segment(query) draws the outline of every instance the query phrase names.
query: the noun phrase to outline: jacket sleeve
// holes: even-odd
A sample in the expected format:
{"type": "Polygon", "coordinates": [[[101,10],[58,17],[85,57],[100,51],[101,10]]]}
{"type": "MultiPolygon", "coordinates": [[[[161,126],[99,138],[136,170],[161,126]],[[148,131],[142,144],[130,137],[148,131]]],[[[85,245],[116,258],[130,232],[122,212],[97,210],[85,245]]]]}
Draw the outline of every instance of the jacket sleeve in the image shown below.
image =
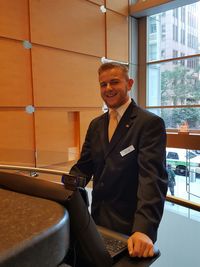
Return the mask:
{"type": "Polygon", "coordinates": [[[146,234],[155,242],[157,237],[157,230],[163,213],[164,203],[167,191],[168,183],[168,178],[165,166],[165,160],[166,154],[165,150],[166,146],[166,135],[164,123],[162,119],[157,116],[153,116],[151,120],[146,121],[141,132],[139,143],[138,160],[139,172],[137,198],[138,199],[136,212],[134,217],[133,232],[137,231],[142,232],[146,234]]]}
{"type": "Polygon", "coordinates": [[[87,131],[86,137],[83,145],[80,157],[76,164],[71,168],[70,173],[73,174],[82,176],[86,178],[87,182],[88,183],[92,177],[93,173],[93,163],[91,155],[91,146],[90,144],[92,127],[92,123],[91,123],[87,131]]]}

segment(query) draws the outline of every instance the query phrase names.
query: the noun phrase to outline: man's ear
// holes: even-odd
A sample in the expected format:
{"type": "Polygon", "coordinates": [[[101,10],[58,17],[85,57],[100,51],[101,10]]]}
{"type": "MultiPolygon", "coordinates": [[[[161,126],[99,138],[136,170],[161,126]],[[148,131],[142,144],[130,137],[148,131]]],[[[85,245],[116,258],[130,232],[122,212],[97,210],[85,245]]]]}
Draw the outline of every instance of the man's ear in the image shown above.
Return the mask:
{"type": "Polygon", "coordinates": [[[128,82],[128,88],[130,91],[134,83],[134,80],[133,79],[129,79],[128,82]]]}

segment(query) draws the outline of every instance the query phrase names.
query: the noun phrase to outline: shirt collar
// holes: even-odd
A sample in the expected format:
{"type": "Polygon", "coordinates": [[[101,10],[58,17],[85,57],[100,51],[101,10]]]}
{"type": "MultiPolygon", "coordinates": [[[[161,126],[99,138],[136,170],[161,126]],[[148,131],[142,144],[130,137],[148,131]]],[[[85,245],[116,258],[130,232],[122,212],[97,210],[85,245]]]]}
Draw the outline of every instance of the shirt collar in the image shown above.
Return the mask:
{"type": "MultiPolygon", "coordinates": [[[[122,105],[118,108],[116,110],[118,114],[117,119],[118,119],[118,123],[119,121],[122,117],[128,107],[131,102],[131,98],[129,97],[128,101],[124,104],[122,105]]],[[[109,114],[110,112],[110,111],[113,109],[109,109],[109,114]]]]}

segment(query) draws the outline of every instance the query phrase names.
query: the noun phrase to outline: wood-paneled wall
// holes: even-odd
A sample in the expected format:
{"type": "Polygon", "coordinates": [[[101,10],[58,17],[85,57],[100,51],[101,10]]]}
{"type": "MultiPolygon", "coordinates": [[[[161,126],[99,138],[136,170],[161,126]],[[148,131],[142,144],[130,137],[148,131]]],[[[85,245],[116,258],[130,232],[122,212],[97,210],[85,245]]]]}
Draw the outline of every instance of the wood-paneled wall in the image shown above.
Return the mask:
{"type": "Polygon", "coordinates": [[[0,142],[0,164],[13,164],[29,166],[63,168],[64,164],[69,165],[69,161],[73,161],[77,159],[88,125],[92,118],[102,113],[102,102],[99,92],[97,69],[100,65],[102,57],[127,62],[129,58],[128,51],[128,0],[89,0],[75,0],[71,1],[61,0],[0,0],[0,117],[1,121],[0,142]],[[27,112],[27,106],[33,106],[33,112],[27,112]],[[103,4],[107,10],[104,14],[100,8],[103,4]]]}

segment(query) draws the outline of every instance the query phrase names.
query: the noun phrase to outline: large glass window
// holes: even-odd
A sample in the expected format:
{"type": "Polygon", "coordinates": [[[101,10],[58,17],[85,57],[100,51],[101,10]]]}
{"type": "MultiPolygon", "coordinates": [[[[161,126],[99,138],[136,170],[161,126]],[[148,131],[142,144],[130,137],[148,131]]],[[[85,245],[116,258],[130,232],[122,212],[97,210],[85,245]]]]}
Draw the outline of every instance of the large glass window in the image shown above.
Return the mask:
{"type": "MultiPolygon", "coordinates": [[[[189,200],[196,203],[200,204],[200,150],[192,150],[176,148],[171,148],[167,147],[166,152],[167,168],[169,180],[168,185],[168,195],[170,195],[189,200]]],[[[182,207],[170,203],[166,203],[165,208],[176,213],[178,213],[194,220],[200,220],[200,214],[193,211],[188,210],[182,207]]]]}
{"type": "Polygon", "coordinates": [[[169,193],[178,197],[189,199],[196,202],[200,203],[200,150],[192,150],[176,148],[171,148],[167,147],[166,152],[167,170],[171,169],[174,173],[174,183],[169,184],[169,193]],[[170,187],[174,187],[172,192],[170,187]]]}
{"type": "Polygon", "coordinates": [[[190,129],[195,131],[200,130],[200,15],[200,1],[193,4],[184,6],[176,9],[165,12],[165,16],[161,13],[150,16],[147,19],[147,90],[146,107],[155,113],[163,117],[165,121],[167,128],[178,129],[183,122],[186,121],[190,129]]]}

